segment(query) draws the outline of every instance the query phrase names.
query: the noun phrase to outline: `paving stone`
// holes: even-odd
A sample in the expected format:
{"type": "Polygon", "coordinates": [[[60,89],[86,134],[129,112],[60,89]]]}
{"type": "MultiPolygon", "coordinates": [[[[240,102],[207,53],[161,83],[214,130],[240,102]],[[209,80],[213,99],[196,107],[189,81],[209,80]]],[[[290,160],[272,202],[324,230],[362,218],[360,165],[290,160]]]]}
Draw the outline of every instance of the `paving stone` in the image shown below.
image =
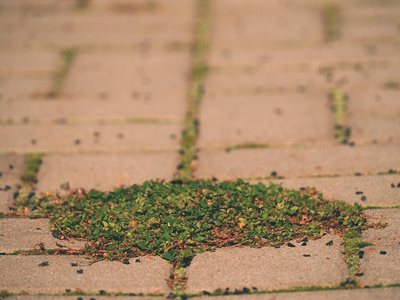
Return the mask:
{"type": "Polygon", "coordinates": [[[185,97],[183,91],[160,92],[149,92],[144,90],[121,93],[117,95],[100,92],[96,94],[82,94],[71,97],[60,97],[55,100],[36,100],[0,101],[0,118],[5,119],[11,118],[16,120],[20,120],[25,118],[51,121],[63,119],[83,121],[88,120],[108,120],[119,119],[123,121],[132,118],[155,118],[176,120],[184,117],[185,111],[185,105],[183,105],[185,97]]]}
{"type": "Polygon", "coordinates": [[[200,132],[199,147],[225,146],[246,143],[291,143],[325,141],[334,141],[334,135],[333,130],[334,126],[330,107],[325,95],[318,97],[283,95],[277,96],[262,96],[252,97],[250,101],[247,97],[220,97],[214,100],[206,99],[202,107],[200,117],[200,132]]]}
{"type": "Polygon", "coordinates": [[[14,218],[8,219],[0,219],[0,252],[11,253],[18,250],[27,250],[40,249],[38,244],[42,242],[46,249],[50,249],[61,248],[55,243],[74,249],[84,249],[85,243],[81,241],[74,240],[74,243],[71,243],[66,240],[62,240],[54,238],[50,230],[49,219],[36,219],[14,218]]]}
{"type": "MultiPolygon", "coordinates": [[[[331,290],[303,292],[272,293],[264,294],[234,295],[224,296],[210,296],[206,298],[209,300],[266,300],[292,300],[301,299],[318,300],[322,299],[327,300],[335,300],[339,299],[346,300],[365,300],[388,299],[397,299],[400,292],[400,287],[384,287],[386,288],[362,289],[331,290]]],[[[199,297],[194,299],[204,299],[199,297]]]]}
{"type": "Polygon", "coordinates": [[[373,66],[377,63],[372,59],[378,59],[394,63],[397,61],[400,48],[400,43],[392,43],[375,46],[378,50],[379,55],[373,56],[366,45],[342,42],[336,44],[328,45],[325,43],[284,43],[271,43],[267,40],[262,40],[249,41],[245,43],[236,42],[219,42],[217,39],[210,50],[209,64],[213,67],[230,69],[234,67],[244,67],[249,66],[271,70],[281,70],[297,64],[297,68],[319,68],[320,66],[333,65],[337,68],[349,67],[350,64],[364,66],[373,66]]]}
{"type": "Polygon", "coordinates": [[[365,173],[369,173],[386,172],[390,169],[396,170],[399,168],[400,154],[399,145],[372,145],[353,147],[343,145],[330,147],[292,148],[250,149],[234,150],[229,152],[218,150],[204,150],[200,151],[197,167],[196,175],[202,178],[210,178],[214,176],[220,179],[251,178],[268,176],[273,172],[277,172],[278,176],[293,177],[300,177],[322,175],[353,175],[358,172],[365,173]]]}
{"type": "Polygon", "coordinates": [[[400,209],[372,209],[364,211],[368,218],[370,223],[376,223],[383,222],[389,225],[383,229],[369,229],[363,232],[363,240],[372,242],[376,244],[385,245],[390,245],[394,247],[400,247],[400,209]]]}
{"type": "Polygon", "coordinates": [[[372,116],[366,115],[356,115],[351,117],[347,125],[351,128],[351,133],[350,140],[356,142],[372,142],[376,141],[390,143],[398,143],[400,140],[400,114],[398,115],[391,115],[387,116],[383,115],[372,116]]]}
{"type": "Polygon", "coordinates": [[[400,101],[398,101],[400,95],[400,91],[394,90],[384,90],[366,89],[361,90],[357,90],[348,92],[349,97],[348,106],[349,113],[354,114],[374,114],[385,115],[400,114],[400,101]]]}
{"type": "Polygon", "coordinates": [[[363,258],[359,261],[361,262],[360,267],[364,272],[364,276],[360,277],[360,282],[365,285],[377,285],[398,284],[400,281],[400,245],[380,245],[378,246],[370,246],[363,248],[364,254],[363,258]]]}
{"type": "Polygon", "coordinates": [[[32,77],[44,74],[48,75],[49,72],[53,72],[57,67],[59,63],[59,55],[55,54],[25,51],[21,53],[3,53],[0,57],[0,65],[2,65],[2,70],[0,70],[0,76],[15,77],[15,76],[28,77],[32,77]]]}
{"type": "Polygon", "coordinates": [[[25,170],[25,157],[13,154],[2,154],[0,157],[0,175],[0,212],[9,213],[9,207],[13,206],[14,194],[17,190],[17,185],[21,182],[20,178],[25,170]]]}
{"type": "MultiPolygon", "coordinates": [[[[51,155],[44,157],[38,176],[37,192],[55,191],[60,189],[62,184],[69,183],[70,188],[78,188],[106,190],[110,190],[121,185],[141,184],[143,181],[158,178],[160,179],[171,180],[174,173],[179,162],[179,157],[178,153],[151,153],[141,154],[121,154],[117,155],[109,154],[61,155],[51,155]]],[[[61,192],[66,192],[62,189],[61,192]]]]}
{"type": "MultiPolygon", "coordinates": [[[[376,176],[344,177],[322,178],[312,178],[294,179],[278,180],[274,182],[281,183],[284,187],[298,189],[302,187],[315,187],[322,193],[324,198],[327,199],[343,200],[350,204],[352,204],[356,202],[361,205],[376,206],[391,206],[400,205],[400,188],[392,188],[393,183],[396,187],[400,180],[400,175],[378,175],[376,176]],[[356,192],[362,192],[362,194],[357,194],[356,192]],[[361,200],[364,195],[365,200],[361,200]]],[[[267,185],[268,185],[270,181],[260,181],[267,185]]],[[[260,182],[258,181],[253,181],[253,183],[260,182]]]]}
{"type": "Polygon", "coordinates": [[[139,56],[129,55],[87,55],[83,54],[78,57],[64,86],[64,90],[68,93],[80,93],[85,92],[100,93],[104,91],[116,97],[120,94],[128,94],[130,97],[134,91],[142,91],[151,92],[157,90],[163,90],[175,91],[179,90],[186,91],[187,81],[187,72],[189,69],[189,56],[182,53],[169,53],[164,55],[154,55],[150,58],[145,60],[139,56]],[[121,80],[110,80],[110,74],[117,76],[121,80]],[[175,72],[170,72],[172,68],[175,72]]]}
{"type": "Polygon", "coordinates": [[[135,262],[135,258],[130,260],[129,266],[116,261],[102,261],[92,264],[87,260],[82,257],[76,256],[46,255],[33,256],[11,255],[0,256],[0,267],[2,271],[0,275],[0,289],[11,292],[46,293],[64,293],[68,288],[72,291],[78,289],[84,292],[91,293],[97,293],[101,290],[108,292],[139,293],[154,293],[157,291],[168,294],[169,290],[165,280],[170,276],[171,266],[168,262],[156,257],[152,258],[140,257],[140,262],[135,262]],[[71,266],[71,263],[77,263],[80,265],[76,267],[71,266]],[[48,266],[39,266],[47,261],[48,266]],[[84,270],[80,275],[77,270],[84,270]]]}
{"type": "Polygon", "coordinates": [[[0,127],[0,138],[3,142],[0,147],[0,151],[37,152],[47,152],[51,151],[68,152],[97,151],[121,152],[135,150],[147,150],[176,149],[179,147],[177,138],[180,134],[181,126],[172,124],[144,124],[112,125],[108,126],[98,125],[56,125],[13,125],[0,127]]]}
{"type": "Polygon", "coordinates": [[[302,286],[331,286],[338,285],[346,279],[347,273],[347,268],[341,253],[343,249],[340,245],[342,239],[336,236],[326,236],[319,240],[310,241],[306,247],[302,247],[294,242],[298,247],[292,248],[285,246],[278,249],[268,247],[256,249],[247,247],[239,248],[227,248],[219,249],[215,252],[208,252],[197,255],[187,269],[188,280],[186,292],[191,293],[206,291],[212,291],[229,288],[230,290],[255,287],[264,290],[291,288],[302,286]],[[331,240],[334,242],[333,246],[324,245],[331,240]],[[304,257],[303,254],[309,254],[311,257],[304,257]]]}

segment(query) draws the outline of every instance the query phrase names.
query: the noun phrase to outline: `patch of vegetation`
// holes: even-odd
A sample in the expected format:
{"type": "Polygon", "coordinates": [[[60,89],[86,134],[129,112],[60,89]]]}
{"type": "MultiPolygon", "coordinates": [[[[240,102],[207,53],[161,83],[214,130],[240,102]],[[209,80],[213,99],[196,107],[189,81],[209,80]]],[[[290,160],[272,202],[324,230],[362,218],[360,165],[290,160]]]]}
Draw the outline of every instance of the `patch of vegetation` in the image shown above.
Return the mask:
{"type": "Polygon", "coordinates": [[[333,90],[329,95],[329,99],[331,103],[332,110],[334,114],[335,132],[335,137],[340,143],[345,144],[348,142],[351,133],[350,129],[347,125],[348,116],[347,111],[347,105],[348,95],[343,92],[339,90],[333,90]]]}
{"type": "Polygon", "coordinates": [[[111,4],[110,9],[117,13],[132,14],[134,14],[142,12],[149,12],[154,11],[157,7],[157,3],[153,0],[148,0],[141,3],[131,3],[130,1],[113,3],[111,4]]]}
{"type": "Polygon", "coordinates": [[[200,0],[198,5],[198,21],[195,28],[195,41],[193,47],[193,58],[189,91],[187,96],[188,108],[184,124],[185,129],[184,129],[181,140],[181,162],[178,167],[178,171],[175,175],[175,179],[187,180],[191,179],[194,166],[194,162],[196,158],[195,147],[199,131],[199,119],[198,121],[199,110],[204,91],[204,81],[208,71],[208,67],[206,63],[206,58],[209,46],[210,28],[210,0],[200,0]]]}
{"type": "Polygon", "coordinates": [[[182,122],[178,120],[178,121],[170,119],[166,119],[150,118],[130,118],[125,121],[129,124],[174,124],[182,122]]]}
{"type": "Polygon", "coordinates": [[[333,42],[339,39],[340,37],[340,27],[339,29],[340,24],[339,7],[335,4],[331,3],[324,6],[322,10],[322,14],[325,40],[328,42],[333,42]]]}
{"type": "Polygon", "coordinates": [[[0,119],[0,125],[11,125],[15,124],[15,120],[11,119],[13,118],[10,118],[6,119],[0,119]]]}
{"type": "Polygon", "coordinates": [[[75,3],[75,5],[76,9],[81,10],[83,10],[87,8],[90,2],[90,0],[76,0],[75,3]]]}
{"type": "Polygon", "coordinates": [[[48,97],[53,98],[55,98],[59,96],[62,90],[64,82],[72,66],[73,62],[76,57],[77,53],[77,50],[73,48],[66,48],[68,49],[64,49],[61,53],[62,62],[59,69],[56,72],[54,76],[54,82],[52,90],[48,93],[48,97]]]}
{"type": "Polygon", "coordinates": [[[388,81],[384,83],[384,87],[387,89],[398,90],[400,89],[400,82],[392,81],[388,81]]]}
{"type": "Polygon", "coordinates": [[[87,239],[90,243],[84,253],[96,259],[122,259],[144,255],[158,255],[171,262],[177,267],[187,267],[195,255],[205,251],[232,245],[247,245],[252,246],[279,245],[296,238],[319,238],[328,231],[340,234],[349,228],[364,229],[366,220],[359,205],[349,205],[343,202],[327,202],[313,190],[303,191],[290,190],[274,184],[268,187],[262,184],[252,185],[239,180],[235,182],[194,181],[185,183],[178,181],[167,183],[150,181],[105,193],[94,190],[87,192],[80,190],[74,191],[67,197],[55,195],[37,200],[34,210],[36,216],[49,217],[53,225],[52,231],[72,237],[87,239]]]}
{"type": "Polygon", "coordinates": [[[22,182],[20,187],[18,191],[14,196],[15,203],[18,208],[16,212],[18,214],[24,214],[28,212],[30,208],[34,206],[35,200],[33,199],[34,193],[34,188],[37,181],[37,174],[41,165],[44,154],[40,153],[34,153],[28,155],[26,161],[26,168],[24,172],[21,177],[22,182]]]}

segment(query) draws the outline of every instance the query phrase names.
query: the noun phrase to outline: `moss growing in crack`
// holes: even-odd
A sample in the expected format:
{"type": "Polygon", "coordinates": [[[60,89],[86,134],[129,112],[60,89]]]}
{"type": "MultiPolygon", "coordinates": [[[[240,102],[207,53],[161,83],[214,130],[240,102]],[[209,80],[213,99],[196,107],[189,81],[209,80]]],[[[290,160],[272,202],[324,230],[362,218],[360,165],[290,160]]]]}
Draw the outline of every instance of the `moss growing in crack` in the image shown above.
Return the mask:
{"type": "Polygon", "coordinates": [[[347,113],[347,107],[348,95],[343,92],[339,90],[334,90],[329,94],[329,98],[334,115],[335,137],[340,143],[345,144],[348,142],[350,135],[350,129],[347,125],[348,116],[347,113]]]}
{"type": "Polygon", "coordinates": [[[384,83],[384,87],[387,89],[395,90],[399,90],[400,88],[400,82],[392,81],[388,81],[384,83]]]}
{"type": "Polygon", "coordinates": [[[60,67],[56,72],[54,75],[54,81],[52,90],[49,92],[48,97],[53,98],[55,98],[59,96],[62,90],[64,82],[72,66],[74,60],[77,54],[77,50],[74,48],[66,48],[68,49],[64,49],[61,53],[61,57],[62,61],[60,67]]]}
{"type": "Polygon", "coordinates": [[[345,259],[348,265],[348,272],[349,276],[346,282],[343,283],[344,286],[353,286],[358,285],[357,275],[361,273],[360,266],[360,260],[359,253],[361,248],[372,245],[374,244],[363,240],[362,239],[361,231],[354,228],[350,228],[346,230],[343,236],[344,241],[345,255],[345,259]]]}
{"type": "Polygon", "coordinates": [[[37,182],[37,174],[41,165],[44,154],[40,153],[32,153],[34,154],[29,154],[26,160],[26,168],[24,172],[21,177],[22,183],[18,191],[14,196],[14,200],[17,207],[17,213],[20,214],[34,206],[35,200],[33,199],[34,193],[34,187],[37,182]]]}
{"type": "Polygon", "coordinates": [[[274,184],[268,187],[262,184],[252,185],[239,180],[235,182],[192,181],[184,183],[177,181],[169,183],[149,181],[139,185],[117,189],[112,192],[105,193],[93,190],[86,192],[78,190],[65,197],[56,196],[38,199],[35,206],[37,216],[48,217],[56,225],[53,229],[71,237],[89,239],[89,246],[84,253],[96,258],[121,259],[149,254],[158,255],[169,261],[173,262],[175,267],[186,267],[197,253],[232,245],[260,246],[282,244],[293,239],[307,237],[317,239],[330,230],[339,234],[350,228],[356,228],[360,230],[366,226],[366,220],[358,204],[350,205],[343,202],[327,202],[313,190],[305,191],[290,190],[274,184]]]}
{"type": "Polygon", "coordinates": [[[90,3],[90,0],[75,0],[75,8],[78,10],[82,10],[87,9],[90,3]]]}
{"type": "Polygon", "coordinates": [[[333,42],[339,39],[340,35],[340,30],[339,28],[340,24],[339,11],[339,7],[335,4],[331,3],[333,4],[328,4],[324,6],[322,10],[322,14],[324,30],[325,40],[328,42],[333,42]]]}
{"type": "Polygon", "coordinates": [[[233,150],[246,149],[262,149],[269,148],[272,146],[268,144],[258,143],[242,143],[244,144],[239,144],[226,147],[224,151],[229,152],[233,150]]]}
{"type": "Polygon", "coordinates": [[[195,151],[195,147],[199,131],[199,122],[198,117],[201,99],[203,97],[204,89],[204,80],[207,74],[208,70],[206,62],[206,58],[209,46],[210,22],[210,0],[200,0],[198,5],[198,19],[195,30],[196,39],[193,48],[193,58],[189,91],[187,96],[188,108],[184,124],[185,128],[182,135],[181,142],[181,162],[178,166],[178,170],[174,177],[177,179],[188,180],[192,177],[193,168],[193,163],[196,157],[195,151]]]}

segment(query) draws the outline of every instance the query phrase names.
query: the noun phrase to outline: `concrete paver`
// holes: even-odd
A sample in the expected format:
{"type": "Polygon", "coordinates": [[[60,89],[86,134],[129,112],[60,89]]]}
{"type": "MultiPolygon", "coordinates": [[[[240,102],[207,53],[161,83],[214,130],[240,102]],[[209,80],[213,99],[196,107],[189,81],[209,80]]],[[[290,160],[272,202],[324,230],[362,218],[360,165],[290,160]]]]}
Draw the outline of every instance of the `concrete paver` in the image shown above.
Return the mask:
{"type": "Polygon", "coordinates": [[[74,249],[84,249],[85,245],[85,242],[75,240],[73,244],[66,240],[62,240],[54,238],[50,230],[49,219],[37,219],[15,218],[10,219],[0,219],[0,252],[9,253],[19,250],[27,250],[40,249],[39,245],[41,242],[46,249],[53,249],[61,247],[55,243],[74,249]]]}
{"type": "Polygon", "coordinates": [[[8,155],[3,153],[0,157],[0,212],[7,213],[9,212],[9,207],[13,207],[14,194],[17,190],[17,186],[21,181],[21,176],[25,170],[25,157],[23,156],[12,154],[8,155]]]}
{"type": "Polygon", "coordinates": [[[383,229],[369,229],[363,232],[363,240],[364,240],[378,244],[387,245],[389,244],[395,247],[400,245],[400,209],[372,209],[364,211],[369,218],[369,222],[373,223],[377,223],[381,222],[389,224],[383,229]]]}
{"type": "Polygon", "coordinates": [[[153,293],[157,292],[168,293],[169,289],[165,280],[170,275],[171,267],[169,263],[157,257],[151,258],[142,257],[130,259],[130,264],[125,264],[115,261],[101,261],[90,265],[90,261],[78,256],[59,256],[44,255],[34,256],[12,255],[0,256],[0,267],[2,271],[0,275],[0,290],[12,292],[45,293],[64,293],[68,289],[72,291],[78,289],[84,292],[91,293],[97,293],[101,290],[108,292],[141,293],[153,293]],[[78,264],[78,266],[72,266],[71,263],[78,264]]]}
{"type": "MultiPolygon", "coordinates": [[[[315,187],[320,192],[322,192],[324,198],[329,199],[342,200],[350,204],[357,203],[361,205],[374,206],[391,206],[400,205],[400,188],[396,188],[400,181],[400,175],[377,175],[375,176],[336,177],[318,178],[286,179],[287,180],[273,180],[274,182],[281,183],[284,187],[298,189],[306,187],[315,187]]],[[[268,185],[270,181],[266,180],[261,182],[268,185]]],[[[260,182],[258,181],[253,181],[253,183],[260,182]]]]}
{"type": "MultiPolygon", "coordinates": [[[[206,298],[210,300],[292,300],[301,299],[318,300],[322,299],[327,300],[334,300],[338,299],[347,300],[364,300],[387,299],[397,299],[400,292],[400,287],[392,287],[390,288],[366,289],[356,289],[315,291],[305,292],[272,293],[264,294],[239,295],[219,296],[211,296],[206,298]]],[[[192,298],[197,300],[202,298],[192,298]]]]}
{"type": "Polygon", "coordinates": [[[336,236],[326,236],[319,240],[311,241],[305,246],[295,243],[296,247],[292,248],[285,246],[278,249],[267,247],[258,249],[245,247],[241,248],[225,248],[212,252],[203,253],[196,256],[187,270],[188,279],[186,292],[192,293],[206,291],[212,292],[218,289],[224,290],[229,287],[230,290],[255,287],[261,290],[269,290],[302,286],[329,286],[338,285],[346,279],[347,273],[347,268],[341,252],[344,249],[340,245],[342,239],[336,236]],[[333,246],[326,246],[328,241],[333,241],[333,246]],[[304,253],[311,257],[303,257],[304,253]]]}
{"type": "Polygon", "coordinates": [[[115,187],[122,185],[139,184],[146,180],[159,178],[160,179],[171,180],[176,167],[179,162],[179,158],[178,153],[139,153],[135,154],[93,154],[59,155],[51,155],[44,157],[42,165],[38,175],[38,181],[37,190],[39,193],[43,192],[60,190],[62,192],[67,192],[61,189],[61,185],[68,182],[71,188],[79,188],[104,190],[111,190],[115,187]]]}
{"type": "Polygon", "coordinates": [[[278,176],[293,177],[301,177],[323,175],[353,175],[358,172],[365,173],[386,172],[390,169],[396,170],[399,168],[400,154],[399,145],[369,145],[356,147],[343,146],[303,148],[246,149],[230,151],[204,150],[199,153],[199,160],[197,167],[196,175],[202,178],[210,178],[214,176],[220,179],[251,178],[268,176],[273,172],[277,172],[278,176]]]}
{"type": "Polygon", "coordinates": [[[333,141],[334,136],[333,129],[334,125],[331,116],[330,106],[325,96],[317,97],[280,95],[282,96],[262,96],[252,97],[250,101],[247,97],[221,97],[213,100],[205,98],[200,116],[201,121],[200,128],[199,146],[203,148],[213,146],[225,146],[246,143],[272,143],[276,142],[293,143],[300,142],[333,141]]]}
{"type": "Polygon", "coordinates": [[[74,126],[62,125],[13,125],[0,127],[0,138],[3,142],[0,147],[0,151],[37,152],[49,152],[53,151],[64,152],[101,151],[119,152],[135,150],[149,150],[178,149],[179,146],[177,137],[180,133],[180,126],[173,124],[136,124],[104,126],[100,125],[78,125],[74,126]]]}
{"type": "Polygon", "coordinates": [[[349,91],[348,95],[350,100],[348,103],[348,107],[349,113],[354,114],[373,114],[388,115],[395,114],[400,115],[400,103],[398,100],[399,94],[400,96],[400,91],[396,90],[384,90],[365,89],[359,90],[349,91]]]}

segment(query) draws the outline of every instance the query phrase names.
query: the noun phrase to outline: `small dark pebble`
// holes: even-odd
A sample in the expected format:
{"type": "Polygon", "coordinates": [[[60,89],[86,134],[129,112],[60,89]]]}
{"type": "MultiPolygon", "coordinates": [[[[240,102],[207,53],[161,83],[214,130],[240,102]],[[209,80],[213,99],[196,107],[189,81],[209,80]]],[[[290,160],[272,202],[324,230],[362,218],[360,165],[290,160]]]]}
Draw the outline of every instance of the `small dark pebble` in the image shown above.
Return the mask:
{"type": "Polygon", "coordinates": [[[361,260],[364,256],[364,251],[362,250],[360,250],[358,254],[358,255],[361,260]]]}
{"type": "Polygon", "coordinates": [[[303,191],[307,189],[304,187],[300,187],[299,191],[300,190],[303,191]]]}
{"type": "Polygon", "coordinates": [[[99,293],[101,295],[106,295],[106,291],[102,290],[100,290],[99,293]]]}
{"type": "Polygon", "coordinates": [[[367,200],[366,196],[362,196],[361,199],[361,201],[366,201],[367,200]]]}
{"type": "Polygon", "coordinates": [[[7,191],[11,189],[11,186],[7,185],[5,187],[5,191],[7,191]]]}
{"type": "Polygon", "coordinates": [[[83,300],[83,298],[81,297],[77,297],[77,300],[83,300]]]}
{"type": "Polygon", "coordinates": [[[307,246],[307,242],[304,242],[300,245],[303,246],[307,246]]]}
{"type": "Polygon", "coordinates": [[[391,183],[391,187],[394,188],[396,187],[394,183],[391,183]]]}
{"type": "Polygon", "coordinates": [[[140,259],[136,259],[135,262],[138,263],[142,261],[140,259]]]}
{"type": "Polygon", "coordinates": [[[0,177],[2,177],[2,172],[0,172],[0,177]]]}
{"type": "Polygon", "coordinates": [[[326,246],[332,246],[333,245],[333,241],[332,240],[328,242],[327,241],[326,246]]]}
{"type": "Polygon", "coordinates": [[[35,140],[37,139],[32,139],[31,142],[32,145],[35,145],[37,141],[35,140]]]}
{"type": "Polygon", "coordinates": [[[69,182],[67,182],[60,185],[61,190],[62,189],[67,191],[71,189],[70,188],[69,182]]]}
{"type": "Polygon", "coordinates": [[[124,261],[123,259],[123,264],[129,265],[130,264],[129,259],[125,259],[124,261]]]}
{"type": "Polygon", "coordinates": [[[358,176],[362,176],[362,174],[358,172],[357,172],[353,175],[358,176]]]}
{"type": "Polygon", "coordinates": [[[72,268],[73,267],[77,267],[78,265],[78,263],[71,263],[72,268]]]}
{"type": "Polygon", "coordinates": [[[250,289],[246,287],[243,287],[242,292],[245,293],[250,293],[250,289]]]}
{"type": "Polygon", "coordinates": [[[398,183],[397,186],[397,188],[400,188],[400,183],[398,183]]]}
{"type": "Polygon", "coordinates": [[[90,300],[96,300],[96,298],[90,298],[90,300]]]}
{"type": "Polygon", "coordinates": [[[296,247],[295,245],[289,242],[287,245],[289,247],[293,247],[291,248],[296,247]]]}
{"type": "Polygon", "coordinates": [[[211,294],[211,293],[207,291],[202,291],[202,294],[206,296],[212,295],[211,294]]]}
{"type": "Polygon", "coordinates": [[[71,291],[71,289],[66,289],[66,291],[65,289],[66,293],[70,293],[71,291]]]}
{"type": "Polygon", "coordinates": [[[83,274],[83,270],[82,269],[78,269],[77,272],[79,274],[83,274]]]}
{"type": "Polygon", "coordinates": [[[14,169],[14,167],[11,163],[9,166],[9,169],[14,169]]]}
{"type": "Polygon", "coordinates": [[[170,292],[167,297],[168,298],[174,298],[175,296],[175,294],[171,292],[170,292]]]}
{"type": "Polygon", "coordinates": [[[280,248],[280,245],[278,244],[274,245],[271,246],[275,248],[280,248]]]}
{"type": "Polygon", "coordinates": [[[303,254],[304,257],[310,257],[312,255],[308,254],[303,254]]]}
{"type": "Polygon", "coordinates": [[[364,273],[360,272],[356,274],[354,274],[358,277],[364,276],[364,273]]]}
{"type": "Polygon", "coordinates": [[[270,176],[275,177],[277,176],[277,172],[276,171],[272,171],[270,174],[270,176]]]}
{"type": "Polygon", "coordinates": [[[256,287],[252,287],[253,292],[254,291],[258,291],[258,288],[256,287]]]}
{"type": "Polygon", "coordinates": [[[96,131],[95,133],[94,131],[94,135],[96,138],[100,136],[100,133],[96,131]]]}
{"type": "Polygon", "coordinates": [[[388,253],[385,251],[380,251],[381,256],[382,255],[386,255],[388,253]]]}
{"type": "Polygon", "coordinates": [[[79,145],[81,143],[80,139],[77,139],[73,142],[77,145],[79,145]]]}
{"type": "Polygon", "coordinates": [[[303,238],[301,241],[304,242],[308,242],[309,241],[308,237],[303,238]]]}
{"type": "Polygon", "coordinates": [[[45,267],[49,266],[49,262],[48,261],[44,261],[46,262],[43,262],[37,265],[40,267],[45,267]]]}
{"type": "Polygon", "coordinates": [[[348,144],[350,147],[354,147],[355,143],[354,142],[350,142],[348,144]]]}
{"type": "Polygon", "coordinates": [[[355,193],[356,195],[360,195],[364,193],[361,191],[356,191],[355,193]]]}

